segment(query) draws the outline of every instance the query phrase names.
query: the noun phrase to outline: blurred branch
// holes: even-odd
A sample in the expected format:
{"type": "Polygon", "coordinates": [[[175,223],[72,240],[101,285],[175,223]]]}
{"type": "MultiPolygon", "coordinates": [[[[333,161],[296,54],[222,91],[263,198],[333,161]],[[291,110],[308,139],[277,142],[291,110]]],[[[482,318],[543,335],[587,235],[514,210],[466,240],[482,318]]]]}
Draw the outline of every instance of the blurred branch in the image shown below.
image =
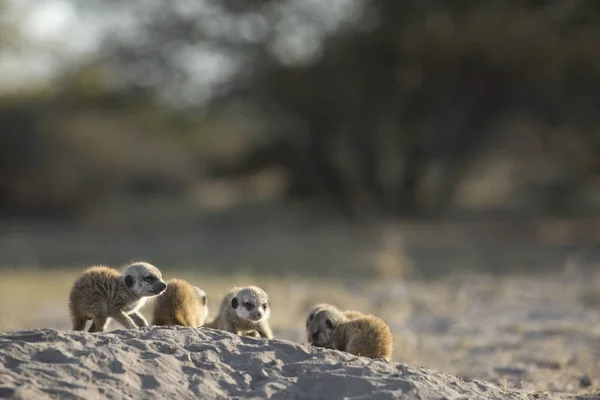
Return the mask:
{"type": "MultiPolygon", "coordinates": [[[[106,33],[98,56],[90,62],[97,74],[97,95],[91,108],[108,113],[107,103],[115,106],[105,118],[128,119],[120,114],[122,108],[142,106],[117,99],[159,99],[169,112],[177,108],[177,116],[220,115],[223,130],[243,142],[233,156],[199,158],[216,177],[251,175],[274,166],[285,171],[290,181],[288,195],[295,198],[310,197],[325,199],[347,215],[439,216],[452,207],[462,188],[492,153],[498,153],[519,171],[518,184],[533,186],[539,181],[556,189],[541,189],[547,201],[566,204],[577,195],[563,188],[582,188],[599,177],[600,140],[598,136],[600,96],[600,57],[596,50],[600,37],[600,2],[509,2],[386,0],[332,0],[327,2],[282,0],[218,1],[77,0],[82,19],[104,27],[106,33]],[[551,158],[552,170],[534,165],[551,158]],[[522,129],[522,137],[516,137],[514,130],[522,129]]],[[[187,127],[186,135],[205,146],[206,129],[187,127]]],[[[59,82],[73,82],[81,78],[82,66],[77,66],[59,82]]],[[[90,92],[74,89],[60,94],[74,102],[90,92]]],[[[182,131],[174,121],[165,132],[182,131]]],[[[138,121],[127,126],[128,131],[139,129],[138,121]]],[[[78,125],[76,131],[84,138],[86,129],[78,125]]]]}

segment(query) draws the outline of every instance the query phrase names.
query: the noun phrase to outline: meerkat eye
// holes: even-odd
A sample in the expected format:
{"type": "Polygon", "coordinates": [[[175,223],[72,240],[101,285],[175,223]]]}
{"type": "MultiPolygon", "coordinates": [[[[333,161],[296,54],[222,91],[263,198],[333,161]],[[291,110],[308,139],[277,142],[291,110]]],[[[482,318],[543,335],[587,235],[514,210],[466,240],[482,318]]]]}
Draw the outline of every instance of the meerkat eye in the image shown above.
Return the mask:
{"type": "Polygon", "coordinates": [[[149,283],[153,283],[156,279],[154,276],[146,276],[143,280],[149,283]]]}
{"type": "Polygon", "coordinates": [[[262,306],[263,310],[267,310],[268,306],[268,305],[269,304],[266,303],[262,304],[262,306]]]}
{"type": "Polygon", "coordinates": [[[251,310],[254,307],[252,303],[248,302],[246,302],[245,301],[244,306],[247,310],[251,310]]]}

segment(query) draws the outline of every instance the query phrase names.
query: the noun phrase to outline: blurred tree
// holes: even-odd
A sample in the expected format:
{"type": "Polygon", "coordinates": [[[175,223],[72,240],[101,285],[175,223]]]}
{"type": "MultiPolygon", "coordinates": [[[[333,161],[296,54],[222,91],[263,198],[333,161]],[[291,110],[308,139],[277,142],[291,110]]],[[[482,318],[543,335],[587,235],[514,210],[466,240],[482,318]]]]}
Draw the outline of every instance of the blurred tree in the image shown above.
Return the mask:
{"type": "MultiPolygon", "coordinates": [[[[575,192],[590,185],[598,177],[599,118],[595,110],[600,104],[600,55],[595,51],[600,35],[600,4],[592,2],[486,1],[351,0],[309,1],[279,0],[220,0],[153,2],[134,0],[72,0],[80,6],[81,17],[108,30],[95,66],[110,77],[111,90],[125,89],[123,96],[138,99],[153,95],[168,106],[193,115],[203,108],[213,115],[222,110],[236,110],[222,115],[253,116],[263,132],[241,156],[210,159],[212,173],[223,176],[247,174],[274,166],[284,169],[290,178],[289,195],[297,197],[315,196],[326,199],[349,215],[371,214],[437,216],[450,206],[466,177],[491,151],[530,140],[515,138],[507,121],[529,120],[535,128],[520,132],[544,144],[536,154],[514,145],[510,155],[521,163],[521,171],[545,169],[535,163],[549,154],[560,174],[547,172],[544,195],[548,211],[566,209],[575,192]]],[[[188,129],[189,135],[204,135],[205,131],[188,129]]]]}
{"type": "Polygon", "coordinates": [[[246,100],[271,122],[271,139],[235,165],[223,166],[222,171],[244,173],[273,164],[284,166],[292,175],[291,194],[326,195],[350,215],[367,211],[407,215],[440,213],[452,200],[457,187],[489,143],[494,121],[516,111],[531,115],[551,132],[566,126],[577,145],[563,148],[564,135],[558,134],[558,145],[546,140],[555,152],[582,151],[591,156],[561,157],[566,167],[574,171],[566,176],[595,176],[599,169],[590,160],[597,160],[597,118],[593,108],[597,107],[600,58],[594,50],[600,36],[598,4],[590,2],[489,2],[461,1],[448,4],[402,0],[340,1],[328,11],[316,2],[260,1],[236,2],[205,1],[192,8],[188,2],[162,3],[153,8],[139,2],[104,1],[112,7],[125,7],[137,15],[131,35],[116,34],[103,47],[110,67],[131,85],[153,90],[160,94],[176,92],[190,96],[189,86],[201,76],[193,57],[205,52],[222,55],[222,64],[229,71],[227,85],[216,90],[217,99],[246,100]],[[142,70],[149,73],[127,73],[142,70]]]}
{"type": "Polygon", "coordinates": [[[199,176],[194,155],[185,143],[172,137],[179,129],[171,122],[173,115],[146,99],[114,93],[106,88],[99,74],[93,71],[82,70],[80,75],[70,77],[69,84],[49,93],[35,91],[24,95],[5,95],[0,103],[0,214],[36,217],[80,218],[100,205],[119,197],[161,194],[183,194],[199,176]]]}

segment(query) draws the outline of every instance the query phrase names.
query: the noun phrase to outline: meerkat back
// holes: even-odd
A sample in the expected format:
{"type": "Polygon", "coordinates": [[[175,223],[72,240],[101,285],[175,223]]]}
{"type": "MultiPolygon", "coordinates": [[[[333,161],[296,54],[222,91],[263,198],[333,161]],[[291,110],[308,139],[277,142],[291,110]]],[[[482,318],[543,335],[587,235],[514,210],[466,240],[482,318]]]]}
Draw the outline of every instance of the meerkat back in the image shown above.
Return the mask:
{"type": "Polygon", "coordinates": [[[114,293],[118,288],[120,273],[111,267],[100,265],[86,268],[75,280],[71,288],[69,295],[69,310],[74,330],[84,330],[87,320],[93,319],[99,316],[105,315],[108,308],[109,298],[109,293],[114,293]]]}
{"type": "Polygon", "coordinates": [[[359,356],[391,360],[393,349],[393,335],[390,328],[382,319],[372,315],[365,315],[363,317],[352,319],[339,325],[339,330],[334,337],[334,348],[359,356]]]}
{"type": "Polygon", "coordinates": [[[365,316],[365,314],[359,311],[355,310],[346,310],[342,312],[347,319],[353,319],[363,317],[365,316]]]}
{"type": "Polygon", "coordinates": [[[177,325],[194,327],[198,327],[203,324],[206,304],[206,295],[202,297],[196,288],[186,281],[181,279],[173,279],[167,283],[167,288],[163,294],[157,298],[153,315],[153,325],[177,325]]]}

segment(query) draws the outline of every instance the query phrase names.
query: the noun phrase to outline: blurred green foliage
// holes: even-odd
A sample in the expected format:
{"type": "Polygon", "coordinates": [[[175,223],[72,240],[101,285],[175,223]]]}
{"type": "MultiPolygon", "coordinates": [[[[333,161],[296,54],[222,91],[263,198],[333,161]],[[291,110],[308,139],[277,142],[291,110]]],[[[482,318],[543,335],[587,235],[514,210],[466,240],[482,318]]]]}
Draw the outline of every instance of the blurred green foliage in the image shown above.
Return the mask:
{"type": "Polygon", "coordinates": [[[0,105],[0,209],[10,213],[52,213],[75,218],[114,197],[162,194],[185,196],[216,180],[240,181],[273,170],[286,200],[314,199],[349,216],[438,217],[454,209],[485,206],[534,215],[568,215],[596,207],[600,144],[598,108],[600,104],[600,3],[589,1],[434,1],[382,0],[346,1],[343,13],[313,2],[275,1],[205,1],[196,6],[184,1],[162,2],[151,6],[141,1],[79,0],[81,16],[130,15],[129,29],[111,32],[91,62],[69,66],[50,90],[5,95],[0,105]],[[193,62],[195,54],[219,54],[228,78],[212,86],[207,104],[201,102],[203,71],[193,62]]]}

